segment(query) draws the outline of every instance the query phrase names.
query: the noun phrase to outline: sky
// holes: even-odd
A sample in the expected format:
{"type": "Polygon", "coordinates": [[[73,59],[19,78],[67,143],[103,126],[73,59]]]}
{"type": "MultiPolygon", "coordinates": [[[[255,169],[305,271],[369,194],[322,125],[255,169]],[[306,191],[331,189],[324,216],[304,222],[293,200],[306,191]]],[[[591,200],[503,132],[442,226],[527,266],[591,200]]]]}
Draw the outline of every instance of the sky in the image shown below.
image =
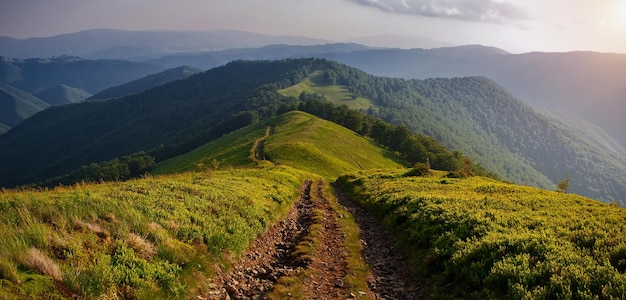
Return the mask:
{"type": "Polygon", "coordinates": [[[136,30],[194,30],[233,29],[273,35],[297,35],[340,42],[366,36],[385,35],[420,36],[456,45],[479,44],[498,47],[513,53],[537,51],[590,51],[626,53],[626,0],[336,0],[0,0],[0,35],[18,38],[44,37],[90,29],[101,28],[136,30]]]}

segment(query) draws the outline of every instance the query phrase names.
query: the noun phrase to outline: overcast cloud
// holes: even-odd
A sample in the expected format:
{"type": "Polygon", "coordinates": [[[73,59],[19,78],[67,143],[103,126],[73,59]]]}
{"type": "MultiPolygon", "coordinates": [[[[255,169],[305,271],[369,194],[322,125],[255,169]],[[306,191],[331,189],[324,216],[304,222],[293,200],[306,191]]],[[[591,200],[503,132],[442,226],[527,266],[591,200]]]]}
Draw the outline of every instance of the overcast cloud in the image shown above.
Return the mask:
{"type": "Polygon", "coordinates": [[[467,21],[502,23],[509,20],[520,20],[529,18],[528,13],[522,8],[507,2],[488,0],[446,0],[442,1],[428,0],[348,0],[358,4],[373,7],[388,12],[401,14],[425,16],[430,17],[455,19],[467,21]]]}

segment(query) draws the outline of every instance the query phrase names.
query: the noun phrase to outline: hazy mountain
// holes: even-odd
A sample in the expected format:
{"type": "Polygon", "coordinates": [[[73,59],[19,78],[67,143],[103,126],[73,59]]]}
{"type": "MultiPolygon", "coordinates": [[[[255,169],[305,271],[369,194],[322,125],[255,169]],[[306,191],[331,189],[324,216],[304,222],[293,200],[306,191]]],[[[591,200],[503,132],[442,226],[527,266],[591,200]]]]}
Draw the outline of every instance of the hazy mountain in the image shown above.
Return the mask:
{"type": "Polygon", "coordinates": [[[64,55],[76,56],[95,59],[121,59],[154,57],[183,52],[215,51],[233,48],[258,47],[273,44],[309,45],[326,43],[330,41],[293,36],[274,36],[233,30],[191,31],[131,31],[104,29],[94,29],[49,37],[18,39],[4,37],[0,38],[0,56],[19,58],[41,57],[45,58],[64,55]]]}
{"type": "Polygon", "coordinates": [[[0,134],[2,134],[8,131],[11,127],[5,124],[1,123],[0,124],[0,134]]]}
{"type": "Polygon", "coordinates": [[[400,48],[404,49],[421,48],[429,49],[430,48],[435,48],[455,46],[452,44],[440,41],[425,37],[417,36],[389,35],[377,35],[375,36],[367,36],[349,40],[347,42],[360,44],[373,47],[388,48],[400,48]]]}
{"type": "Polygon", "coordinates": [[[403,123],[416,132],[431,136],[453,149],[462,151],[480,164],[512,181],[551,188],[568,173],[571,177],[572,192],[608,201],[623,201],[622,196],[626,194],[626,162],[602,144],[593,141],[517,99],[491,80],[481,77],[417,80],[405,80],[373,76],[347,66],[324,60],[300,59],[277,61],[237,61],[188,78],[168,83],[137,94],[105,101],[89,101],[74,105],[53,107],[32,117],[0,137],[0,168],[9,172],[0,173],[0,185],[22,184],[61,175],[85,164],[107,160],[140,151],[152,151],[158,158],[183,153],[235,129],[292,109],[307,97],[299,99],[282,95],[279,91],[288,88],[314,92],[328,98],[346,95],[338,103],[357,101],[364,111],[395,124],[403,123]]]}
{"type": "Polygon", "coordinates": [[[51,105],[60,105],[64,104],[81,102],[92,95],[83,90],[71,87],[63,84],[60,84],[35,94],[35,96],[42,100],[51,105]]]}
{"type": "Polygon", "coordinates": [[[22,59],[0,58],[0,83],[8,84],[30,93],[38,93],[62,84],[85,91],[92,94],[107,88],[137,79],[163,70],[162,67],[135,62],[116,60],[89,60],[76,57],[63,56],[45,59],[40,58],[22,59]]]}
{"type": "Polygon", "coordinates": [[[183,53],[144,61],[145,63],[163,66],[169,68],[183,65],[187,65],[202,69],[210,69],[227,63],[234,60],[244,59],[249,60],[271,60],[289,58],[319,57],[326,56],[333,54],[343,54],[370,49],[370,47],[349,43],[334,43],[328,44],[307,46],[297,45],[270,45],[258,48],[243,48],[197,53],[183,53]]]}
{"type": "Polygon", "coordinates": [[[0,83],[0,123],[4,124],[3,128],[15,126],[22,122],[25,119],[49,107],[49,104],[46,103],[34,96],[9,85],[0,83]]]}
{"type": "Polygon", "coordinates": [[[619,142],[597,125],[575,116],[561,112],[548,110],[542,111],[551,118],[561,123],[566,126],[571,130],[575,132],[580,136],[592,143],[595,143],[613,152],[617,155],[620,155],[626,158],[626,150],[619,142]]]}
{"type": "Polygon", "coordinates": [[[187,66],[180,67],[169,69],[159,73],[150,75],[124,84],[112,87],[105,90],[90,97],[88,100],[92,100],[112,98],[123,96],[143,91],[175,80],[182,79],[201,72],[203,70],[187,66]]]}

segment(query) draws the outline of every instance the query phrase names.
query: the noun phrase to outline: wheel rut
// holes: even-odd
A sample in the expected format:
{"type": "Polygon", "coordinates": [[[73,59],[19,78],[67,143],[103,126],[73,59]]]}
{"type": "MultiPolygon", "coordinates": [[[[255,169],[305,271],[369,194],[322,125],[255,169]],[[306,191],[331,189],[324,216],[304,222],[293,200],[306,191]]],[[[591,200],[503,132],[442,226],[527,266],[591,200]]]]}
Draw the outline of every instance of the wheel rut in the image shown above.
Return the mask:
{"type": "Polygon", "coordinates": [[[416,299],[420,289],[410,277],[405,259],[398,254],[389,238],[388,232],[366,211],[348,200],[336,189],[335,194],[340,204],[354,215],[361,228],[361,232],[364,258],[371,267],[371,275],[368,279],[369,290],[357,295],[346,292],[348,288],[344,282],[348,270],[347,263],[346,235],[338,221],[340,217],[324,194],[324,182],[307,180],[301,185],[301,195],[285,218],[257,237],[249,249],[228,272],[217,271],[217,276],[208,283],[209,291],[197,299],[266,299],[275,298],[320,299],[372,298],[377,299],[416,299]],[[279,296],[271,294],[279,286],[288,290],[279,296]],[[295,285],[284,287],[285,278],[295,285]],[[290,289],[294,289],[293,296],[290,289]]]}
{"type": "Polygon", "coordinates": [[[408,260],[398,250],[389,232],[380,222],[375,216],[364,208],[347,199],[335,185],[335,191],[338,202],[352,214],[359,225],[364,258],[371,269],[371,275],[368,279],[368,283],[370,290],[374,295],[373,299],[419,299],[424,298],[420,292],[420,283],[411,274],[408,264],[408,260]]]}
{"type": "Polygon", "coordinates": [[[293,254],[299,242],[307,235],[312,222],[311,181],[307,180],[302,184],[300,197],[285,218],[258,237],[250,248],[230,271],[220,276],[217,281],[209,284],[214,290],[209,292],[204,299],[268,299],[267,295],[280,277],[292,275],[306,266],[306,261],[294,259],[293,254]]]}

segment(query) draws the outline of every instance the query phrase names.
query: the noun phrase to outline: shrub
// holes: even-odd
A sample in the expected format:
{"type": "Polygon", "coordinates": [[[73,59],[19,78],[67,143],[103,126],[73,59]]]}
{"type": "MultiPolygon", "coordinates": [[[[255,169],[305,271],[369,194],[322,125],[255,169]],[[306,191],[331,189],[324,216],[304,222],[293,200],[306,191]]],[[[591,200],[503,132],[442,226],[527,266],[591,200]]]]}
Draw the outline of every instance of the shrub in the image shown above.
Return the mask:
{"type": "Polygon", "coordinates": [[[149,260],[156,254],[156,250],[155,246],[151,243],[147,241],[142,237],[131,232],[127,237],[125,241],[136,253],[140,257],[144,259],[149,260]]]}
{"type": "Polygon", "coordinates": [[[430,165],[426,163],[416,163],[414,167],[407,172],[403,174],[404,177],[417,176],[424,176],[429,174],[430,172],[430,165]]]}

